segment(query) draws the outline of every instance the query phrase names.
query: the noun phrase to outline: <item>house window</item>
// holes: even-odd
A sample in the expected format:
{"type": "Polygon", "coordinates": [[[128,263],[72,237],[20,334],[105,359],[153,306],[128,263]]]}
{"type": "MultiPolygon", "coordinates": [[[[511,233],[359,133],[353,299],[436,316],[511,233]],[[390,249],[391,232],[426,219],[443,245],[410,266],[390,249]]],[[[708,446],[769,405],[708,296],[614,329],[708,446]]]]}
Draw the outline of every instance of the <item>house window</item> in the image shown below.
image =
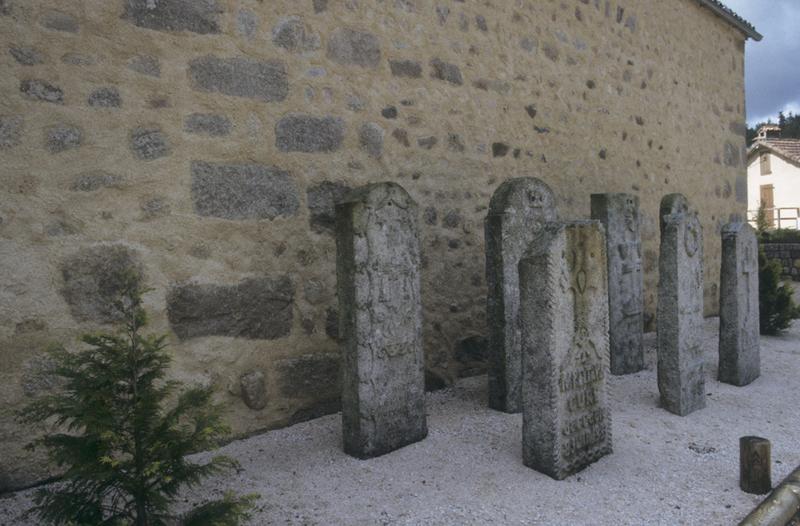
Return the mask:
{"type": "Polygon", "coordinates": [[[760,156],[760,171],[762,176],[772,174],[771,170],[770,155],[769,153],[762,153],[760,156]]]}

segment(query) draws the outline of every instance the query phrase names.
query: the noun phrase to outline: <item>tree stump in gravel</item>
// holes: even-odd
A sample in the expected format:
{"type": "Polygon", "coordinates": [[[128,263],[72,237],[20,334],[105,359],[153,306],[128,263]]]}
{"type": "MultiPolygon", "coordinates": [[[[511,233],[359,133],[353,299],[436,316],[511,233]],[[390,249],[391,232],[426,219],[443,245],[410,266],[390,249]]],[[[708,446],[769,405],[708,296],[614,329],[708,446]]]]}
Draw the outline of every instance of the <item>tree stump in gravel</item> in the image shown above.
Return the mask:
{"type": "Polygon", "coordinates": [[[760,437],[750,436],[740,437],[740,488],[747,493],[758,494],[764,494],[772,490],[771,479],[771,444],[769,440],[760,437]]]}

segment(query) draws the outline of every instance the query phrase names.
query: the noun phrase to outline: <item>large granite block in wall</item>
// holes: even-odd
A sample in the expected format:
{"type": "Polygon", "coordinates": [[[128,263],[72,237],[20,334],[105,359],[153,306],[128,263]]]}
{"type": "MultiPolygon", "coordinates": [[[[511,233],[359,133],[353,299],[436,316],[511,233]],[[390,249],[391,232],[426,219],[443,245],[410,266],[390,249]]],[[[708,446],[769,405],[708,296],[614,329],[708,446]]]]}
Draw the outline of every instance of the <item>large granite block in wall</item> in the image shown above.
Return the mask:
{"type": "Polygon", "coordinates": [[[143,277],[143,270],[134,251],[122,245],[100,245],[81,249],[61,262],[60,269],[64,284],[61,293],[68,305],[73,318],[79,321],[88,321],[104,323],[112,323],[120,320],[120,313],[115,304],[121,297],[128,276],[132,275],[140,281],[143,277]]]}
{"type": "Polygon", "coordinates": [[[170,290],[167,296],[168,319],[174,332],[182,339],[204,336],[225,336],[255,339],[275,339],[290,335],[293,317],[294,286],[288,276],[248,278],[235,285],[200,284],[190,283],[177,285],[170,290]]]}
{"type": "Polygon", "coordinates": [[[221,93],[225,95],[255,99],[265,102],[277,102],[282,101],[287,97],[289,89],[285,63],[277,60],[266,60],[262,61],[243,57],[225,58],[220,58],[213,56],[206,56],[191,61],[189,65],[189,75],[193,90],[221,93]]]}
{"type": "Polygon", "coordinates": [[[224,11],[216,0],[125,0],[122,18],[140,27],[163,31],[188,31],[201,34],[219,33],[221,31],[220,24],[220,16],[224,11]]]}
{"type": "Polygon", "coordinates": [[[245,219],[273,219],[279,216],[291,216],[297,213],[299,206],[299,200],[296,187],[290,173],[275,167],[256,164],[225,164],[194,161],[191,164],[191,191],[195,212],[200,215],[236,220],[245,219]]]}

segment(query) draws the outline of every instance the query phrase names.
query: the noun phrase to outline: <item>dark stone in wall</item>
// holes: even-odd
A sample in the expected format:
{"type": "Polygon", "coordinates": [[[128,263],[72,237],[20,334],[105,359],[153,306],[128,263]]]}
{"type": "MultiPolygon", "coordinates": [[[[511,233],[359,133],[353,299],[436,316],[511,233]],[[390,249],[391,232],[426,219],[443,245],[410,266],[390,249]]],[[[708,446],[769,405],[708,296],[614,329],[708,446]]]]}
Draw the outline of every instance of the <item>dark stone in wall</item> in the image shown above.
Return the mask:
{"type": "Polygon", "coordinates": [[[198,161],[192,161],[191,166],[191,190],[195,213],[200,215],[234,220],[245,219],[273,219],[279,216],[290,216],[296,214],[299,207],[299,201],[295,184],[288,172],[274,167],[257,164],[216,164],[198,161]]]}
{"type": "Polygon", "coordinates": [[[742,137],[746,137],[747,127],[746,122],[742,121],[735,121],[730,121],[729,128],[731,132],[742,137]]]}
{"type": "Polygon", "coordinates": [[[77,33],[79,29],[79,23],[75,17],[69,14],[59,11],[51,10],[44,13],[41,17],[39,21],[42,26],[48,29],[71,33],[77,33]]]}
{"type": "Polygon", "coordinates": [[[229,135],[232,127],[231,121],[224,115],[208,114],[195,113],[186,117],[184,124],[184,130],[189,133],[206,135],[211,136],[225,136],[229,135]]]}
{"type": "Polygon", "coordinates": [[[433,207],[427,207],[423,213],[424,220],[426,224],[433,226],[437,224],[438,216],[437,210],[433,207]]]}
{"type": "Polygon", "coordinates": [[[504,157],[508,152],[510,148],[507,144],[499,142],[492,143],[492,151],[493,157],[504,157]]]}
{"type": "Polygon", "coordinates": [[[42,53],[33,48],[27,47],[10,47],[9,52],[14,59],[21,65],[30,66],[36,65],[44,63],[44,57],[42,53]]]}
{"type": "Polygon", "coordinates": [[[159,63],[158,59],[152,56],[144,55],[137,55],[129,59],[127,67],[131,70],[144,75],[155,77],[160,77],[161,73],[160,63],[159,63]]]}
{"type": "Polygon", "coordinates": [[[326,309],[325,331],[327,336],[334,340],[338,341],[339,337],[339,314],[337,309],[333,308],[326,309]]]}
{"type": "Polygon", "coordinates": [[[488,27],[485,18],[481,15],[476,15],[475,22],[476,20],[476,25],[478,29],[484,32],[488,31],[488,27]]]}
{"type": "Polygon", "coordinates": [[[9,149],[18,145],[21,143],[22,135],[24,128],[24,120],[22,116],[16,115],[0,115],[0,150],[9,149]]]}
{"type": "Polygon", "coordinates": [[[121,186],[123,182],[123,178],[113,174],[99,170],[95,171],[83,173],[75,177],[71,186],[72,191],[92,192],[104,188],[117,188],[121,186]]]}
{"type": "Polygon", "coordinates": [[[340,359],[337,353],[325,353],[323,354],[310,354],[277,362],[276,367],[278,373],[280,394],[288,398],[338,399],[340,395],[340,359]]]}
{"type": "Polygon", "coordinates": [[[168,155],[170,151],[166,137],[159,128],[151,128],[139,127],[131,131],[130,136],[130,146],[134,155],[137,159],[147,161],[157,159],[168,155]]]}
{"type": "Polygon", "coordinates": [[[272,40],[275,45],[295,53],[301,53],[313,51],[320,48],[320,37],[312,32],[303,22],[298,16],[292,16],[279,21],[272,31],[272,40]]]}
{"type": "Polygon", "coordinates": [[[398,115],[397,107],[393,106],[388,106],[381,111],[381,114],[384,118],[389,119],[396,119],[398,115]]]}
{"type": "Polygon", "coordinates": [[[318,233],[333,233],[335,225],[335,203],[346,195],[350,188],[349,186],[339,183],[325,181],[317,185],[310,187],[307,191],[307,200],[310,217],[310,225],[313,230],[318,233]]]}
{"type": "Polygon", "coordinates": [[[215,0],[126,0],[122,18],[140,27],[162,31],[188,31],[201,34],[220,33],[219,15],[224,11],[215,0]]]}
{"type": "Polygon", "coordinates": [[[247,407],[256,411],[264,409],[268,403],[267,396],[266,385],[264,373],[258,369],[244,374],[240,378],[240,384],[241,394],[244,402],[247,407]]]}
{"type": "Polygon", "coordinates": [[[219,58],[212,56],[206,56],[191,61],[189,67],[189,74],[193,89],[209,92],[218,92],[225,95],[257,99],[266,102],[282,101],[287,97],[289,88],[285,64],[281,61],[271,60],[262,61],[246,58],[219,58]]]}
{"type": "Polygon", "coordinates": [[[452,134],[452,133],[448,135],[448,149],[452,151],[459,152],[465,152],[465,146],[461,138],[458,134],[452,134]]]}
{"type": "Polygon", "coordinates": [[[452,229],[456,228],[461,224],[462,220],[462,216],[458,210],[452,209],[454,210],[449,210],[442,220],[442,225],[446,228],[452,229]]]}
{"type": "Polygon", "coordinates": [[[140,282],[143,278],[143,271],[135,253],[127,247],[119,245],[102,245],[82,249],[60,263],[60,269],[64,283],[61,293],[69,307],[71,314],[76,320],[109,323],[119,321],[121,315],[114,305],[124,290],[126,275],[131,274],[140,282]]]}
{"type": "Polygon", "coordinates": [[[46,148],[51,153],[60,153],[67,150],[78,148],[82,143],[82,132],[78,127],[65,124],[59,124],[47,129],[46,136],[46,148]]]}
{"type": "Polygon", "coordinates": [[[457,342],[454,355],[456,361],[462,365],[461,376],[472,376],[484,373],[486,371],[488,363],[487,338],[483,336],[476,335],[472,335],[457,342]]]}
{"type": "Polygon", "coordinates": [[[453,64],[444,62],[436,57],[430,63],[432,69],[431,73],[431,77],[437,79],[445,81],[455,85],[463,85],[463,79],[459,67],[453,64]]]}
{"type": "Polygon", "coordinates": [[[414,78],[422,78],[422,67],[420,63],[412,60],[390,60],[389,63],[392,75],[399,77],[414,78]]]}
{"type": "Polygon", "coordinates": [[[741,163],[739,149],[734,145],[730,142],[726,142],[724,148],[723,158],[723,162],[725,166],[732,167],[738,167],[741,163]]]}
{"type": "Polygon", "coordinates": [[[344,134],[344,122],[341,118],[329,116],[322,117],[294,114],[285,116],[278,121],[275,128],[276,144],[279,151],[286,152],[302,152],[307,153],[330,152],[338,150],[343,142],[344,134]]]}
{"type": "Polygon", "coordinates": [[[748,201],[747,174],[743,174],[736,177],[735,186],[735,190],[736,202],[746,204],[748,201]]]}
{"type": "Polygon", "coordinates": [[[359,138],[361,147],[373,158],[380,158],[382,154],[384,137],[384,130],[377,123],[364,123],[360,129],[359,138]]]}
{"type": "Polygon", "coordinates": [[[410,147],[410,144],[408,134],[406,130],[400,128],[393,130],[392,135],[399,143],[406,147],[410,147]]]}
{"type": "Polygon", "coordinates": [[[328,0],[313,0],[313,5],[314,11],[315,13],[319,13],[327,10],[327,8],[328,0]]]}
{"type": "Polygon", "coordinates": [[[45,81],[36,79],[22,80],[20,86],[20,91],[26,96],[31,99],[58,104],[63,104],[63,99],[64,95],[62,89],[45,81]]]}
{"type": "Polygon", "coordinates": [[[438,143],[438,139],[434,136],[424,137],[418,138],[417,142],[420,147],[427,150],[431,149],[438,143]]]}
{"type": "Polygon", "coordinates": [[[120,107],[122,104],[122,100],[119,91],[116,87],[102,87],[91,92],[87,100],[90,107],[113,108],[120,107]]]}
{"type": "Polygon", "coordinates": [[[96,64],[97,60],[92,56],[84,54],[78,53],[67,53],[61,56],[61,63],[77,66],[92,66],[96,64]]]}
{"type": "Polygon", "coordinates": [[[188,283],[174,286],[167,294],[167,314],[172,329],[180,339],[207,336],[224,336],[254,339],[275,339],[290,335],[293,315],[294,286],[287,275],[273,278],[267,277],[248,278],[235,285],[202,284],[188,283]]]}
{"type": "Polygon", "coordinates": [[[370,33],[358,31],[347,28],[340,28],[333,33],[329,40],[327,50],[327,58],[342,65],[354,65],[367,68],[376,68],[379,64],[381,57],[380,43],[377,37],[370,33]]]}

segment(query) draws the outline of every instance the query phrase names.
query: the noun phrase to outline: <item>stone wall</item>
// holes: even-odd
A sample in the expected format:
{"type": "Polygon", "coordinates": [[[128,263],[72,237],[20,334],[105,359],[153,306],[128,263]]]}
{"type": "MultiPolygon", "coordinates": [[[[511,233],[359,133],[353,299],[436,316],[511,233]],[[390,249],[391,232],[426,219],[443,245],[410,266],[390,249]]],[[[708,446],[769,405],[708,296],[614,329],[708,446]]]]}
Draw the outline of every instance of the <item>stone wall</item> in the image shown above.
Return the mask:
{"type": "Polygon", "coordinates": [[[716,312],[720,226],[745,211],[743,34],[691,0],[644,2],[629,0],[93,0],[76,1],[0,0],[0,178],[0,400],[0,490],[29,483],[47,473],[40,460],[21,450],[31,431],[13,424],[12,411],[52,385],[35,373],[46,368],[40,353],[55,340],[75,345],[76,335],[114,321],[108,305],[126,268],[139,273],[152,291],[145,296],[153,331],[169,333],[175,378],[216,384],[237,435],[285,425],[337,409],[339,391],[333,202],[349,188],[382,179],[400,183],[420,205],[425,352],[431,385],[483,371],[486,333],[483,222],[491,194],[508,176],[533,175],[553,187],[562,218],[588,218],[591,192],[630,192],[641,199],[646,316],[652,329],[657,283],[658,205],[662,195],[682,191],[699,209],[705,232],[707,315],[716,312]]]}
{"type": "Polygon", "coordinates": [[[800,243],[762,243],[761,245],[768,259],[776,259],[781,263],[784,276],[795,281],[800,281],[800,243]]]}

